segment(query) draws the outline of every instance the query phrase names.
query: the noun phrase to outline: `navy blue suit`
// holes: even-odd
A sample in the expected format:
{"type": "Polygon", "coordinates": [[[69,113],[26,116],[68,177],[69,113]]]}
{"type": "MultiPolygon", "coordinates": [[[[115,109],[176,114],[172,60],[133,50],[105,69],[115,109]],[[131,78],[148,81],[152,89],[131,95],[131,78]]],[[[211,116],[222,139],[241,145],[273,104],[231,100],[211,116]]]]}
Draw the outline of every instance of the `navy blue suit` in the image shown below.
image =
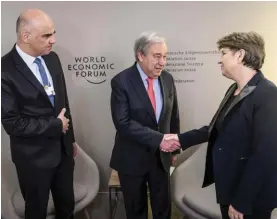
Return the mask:
{"type": "Polygon", "coordinates": [[[197,130],[194,130],[178,135],[183,149],[208,141],[208,146],[206,160],[206,168],[203,186],[207,186],[215,182],[217,200],[220,205],[231,205],[238,211],[246,215],[250,215],[257,210],[269,210],[277,207],[277,87],[271,82],[265,78],[261,72],[258,72],[248,83],[238,95],[234,97],[230,104],[225,109],[222,116],[222,110],[236,89],[236,83],[230,87],[217,112],[209,125],[197,130]],[[219,116],[222,118],[218,121],[219,116]]]}
{"type": "Polygon", "coordinates": [[[179,133],[179,117],[176,91],[173,78],[168,72],[162,70],[159,80],[161,88],[163,100],[163,105],[159,121],[157,122],[155,114],[143,82],[138,70],[136,64],[116,75],[111,81],[112,92],[111,97],[111,104],[112,116],[116,131],[115,141],[110,163],[111,167],[118,171],[124,198],[126,211],[128,219],[146,219],[148,214],[147,209],[147,183],[150,191],[151,204],[153,215],[153,219],[170,219],[169,169],[171,164],[171,153],[167,153],[160,151],[159,146],[163,138],[163,133],[179,133]]]}

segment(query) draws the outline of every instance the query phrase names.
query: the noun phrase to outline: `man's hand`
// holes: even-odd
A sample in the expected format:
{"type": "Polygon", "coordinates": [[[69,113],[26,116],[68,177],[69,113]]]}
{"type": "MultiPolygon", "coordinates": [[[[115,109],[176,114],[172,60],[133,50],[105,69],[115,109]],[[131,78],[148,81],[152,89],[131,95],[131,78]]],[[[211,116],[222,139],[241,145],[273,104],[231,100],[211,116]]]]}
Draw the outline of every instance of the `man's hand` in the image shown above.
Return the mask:
{"type": "Polygon", "coordinates": [[[73,156],[74,158],[77,154],[77,150],[78,146],[77,142],[74,142],[73,145],[73,156]]]}
{"type": "Polygon", "coordinates": [[[232,206],[231,204],[229,207],[228,214],[230,218],[231,219],[243,219],[244,218],[242,213],[239,212],[235,210],[232,206]]]}
{"type": "Polygon", "coordinates": [[[64,115],[66,111],[66,110],[67,109],[63,108],[57,118],[61,119],[63,126],[63,131],[62,129],[63,133],[66,133],[67,129],[68,131],[69,123],[69,119],[67,119],[64,115]]]}
{"type": "Polygon", "coordinates": [[[180,144],[177,136],[177,140],[176,137],[169,137],[173,134],[165,134],[161,143],[160,146],[161,151],[166,152],[172,152],[176,150],[180,149],[180,144]]]}

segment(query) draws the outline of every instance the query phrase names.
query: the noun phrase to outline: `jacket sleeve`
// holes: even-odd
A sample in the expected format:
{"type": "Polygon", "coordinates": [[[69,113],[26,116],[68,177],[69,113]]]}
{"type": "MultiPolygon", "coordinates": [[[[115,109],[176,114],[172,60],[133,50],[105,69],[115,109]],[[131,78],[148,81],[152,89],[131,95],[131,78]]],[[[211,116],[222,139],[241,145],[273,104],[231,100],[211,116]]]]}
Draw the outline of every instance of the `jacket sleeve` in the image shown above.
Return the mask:
{"type": "Polygon", "coordinates": [[[18,105],[18,101],[13,89],[12,84],[9,80],[7,76],[7,72],[2,72],[1,81],[1,111],[2,109],[1,118],[2,124],[4,128],[8,135],[15,136],[31,137],[36,136],[43,135],[51,137],[56,137],[62,135],[62,121],[55,117],[48,117],[40,118],[33,116],[27,116],[20,114],[20,110],[18,105]]]}
{"type": "Polygon", "coordinates": [[[185,150],[190,147],[196,145],[203,143],[208,141],[208,132],[209,126],[203,126],[203,127],[199,129],[195,129],[178,135],[181,146],[183,150],[185,150]]]}
{"type": "MultiPolygon", "coordinates": [[[[182,149],[184,150],[192,146],[196,145],[201,144],[208,141],[209,139],[209,127],[211,126],[212,122],[215,119],[213,118],[209,126],[203,126],[203,127],[199,129],[195,129],[181,134],[178,136],[181,144],[182,149]]],[[[225,97],[232,88],[237,85],[234,82],[227,90],[225,94],[225,97]]],[[[217,115],[215,113],[214,117],[217,115]]],[[[222,102],[221,103],[222,105],[222,102]]]]}

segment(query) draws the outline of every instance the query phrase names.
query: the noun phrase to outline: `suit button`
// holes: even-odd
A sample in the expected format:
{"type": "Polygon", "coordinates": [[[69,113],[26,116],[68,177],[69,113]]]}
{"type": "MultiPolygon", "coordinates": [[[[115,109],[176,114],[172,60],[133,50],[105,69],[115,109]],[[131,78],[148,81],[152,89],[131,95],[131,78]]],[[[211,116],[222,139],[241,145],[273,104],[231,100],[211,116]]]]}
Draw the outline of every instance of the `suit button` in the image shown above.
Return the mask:
{"type": "Polygon", "coordinates": [[[222,151],[222,148],[219,148],[219,151],[222,151]]]}
{"type": "Polygon", "coordinates": [[[158,132],[160,130],[160,126],[158,126],[157,128],[158,132]]]}

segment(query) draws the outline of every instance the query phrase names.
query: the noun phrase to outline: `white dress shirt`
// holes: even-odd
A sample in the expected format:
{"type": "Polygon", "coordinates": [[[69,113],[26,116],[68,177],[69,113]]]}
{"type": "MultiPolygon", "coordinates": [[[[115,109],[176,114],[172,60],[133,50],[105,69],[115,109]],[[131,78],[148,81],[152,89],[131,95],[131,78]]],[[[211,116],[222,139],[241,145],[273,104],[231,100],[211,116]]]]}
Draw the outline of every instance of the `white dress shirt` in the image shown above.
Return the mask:
{"type": "Polygon", "coordinates": [[[42,57],[41,56],[37,57],[34,57],[27,54],[21,50],[17,44],[16,45],[16,49],[21,58],[22,58],[34,75],[43,87],[42,77],[41,79],[41,77],[38,66],[35,62],[34,64],[35,59],[38,58],[40,59],[42,64],[45,69],[47,76],[49,82],[51,87],[54,89],[53,84],[52,78],[50,73],[42,57]]]}

